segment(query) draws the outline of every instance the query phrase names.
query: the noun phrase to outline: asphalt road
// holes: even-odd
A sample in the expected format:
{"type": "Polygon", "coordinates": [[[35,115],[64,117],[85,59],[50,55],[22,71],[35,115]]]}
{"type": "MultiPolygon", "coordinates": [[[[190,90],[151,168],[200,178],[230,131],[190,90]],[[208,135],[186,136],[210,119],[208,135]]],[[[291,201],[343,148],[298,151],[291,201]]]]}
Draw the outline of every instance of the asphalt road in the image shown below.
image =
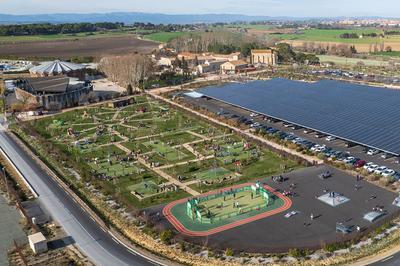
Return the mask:
{"type": "Polygon", "coordinates": [[[393,255],[385,258],[379,261],[368,265],[375,266],[396,266],[400,265],[400,253],[397,253],[393,255]]]}
{"type": "Polygon", "coordinates": [[[97,265],[158,265],[139,254],[134,251],[128,249],[117,241],[113,236],[99,226],[91,217],[88,213],[84,210],[44,171],[24,152],[22,148],[15,143],[3,130],[0,130],[0,146],[27,179],[39,196],[39,200],[42,206],[51,214],[53,219],[61,225],[68,235],[72,237],[75,243],[84,254],[85,254],[97,265]]]}

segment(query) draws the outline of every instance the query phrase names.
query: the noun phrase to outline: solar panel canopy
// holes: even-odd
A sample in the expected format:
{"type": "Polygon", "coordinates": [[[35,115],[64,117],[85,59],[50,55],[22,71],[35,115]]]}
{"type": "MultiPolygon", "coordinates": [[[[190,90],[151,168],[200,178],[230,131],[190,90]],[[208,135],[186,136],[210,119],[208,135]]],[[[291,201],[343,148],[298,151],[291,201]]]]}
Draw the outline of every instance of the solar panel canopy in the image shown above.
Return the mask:
{"type": "Polygon", "coordinates": [[[258,113],[343,139],[349,141],[399,156],[400,152],[400,90],[375,87],[331,80],[324,80],[312,83],[277,78],[267,81],[256,81],[243,84],[236,83],[215,87],[208,87],[197,91],[208,97],[258,113]]]}

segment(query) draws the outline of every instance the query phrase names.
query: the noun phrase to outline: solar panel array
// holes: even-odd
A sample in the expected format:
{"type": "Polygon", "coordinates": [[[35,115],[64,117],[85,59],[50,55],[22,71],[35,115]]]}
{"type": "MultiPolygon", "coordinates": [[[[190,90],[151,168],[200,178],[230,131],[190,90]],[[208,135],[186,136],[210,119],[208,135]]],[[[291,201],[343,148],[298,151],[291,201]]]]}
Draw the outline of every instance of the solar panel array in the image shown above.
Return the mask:
{"type": "Polygon", "coordinates": [[[208,87],[197,91],[207,96],[257,113],[262,114],[343,139],[360,144],[396,155],[400,155],[400,90],[382,88],[330,80],[325,80],[313,83],[280,79],[275,79],[268,81],[256,81],[244,84],[234,83],[217,87],[208,87]]]}

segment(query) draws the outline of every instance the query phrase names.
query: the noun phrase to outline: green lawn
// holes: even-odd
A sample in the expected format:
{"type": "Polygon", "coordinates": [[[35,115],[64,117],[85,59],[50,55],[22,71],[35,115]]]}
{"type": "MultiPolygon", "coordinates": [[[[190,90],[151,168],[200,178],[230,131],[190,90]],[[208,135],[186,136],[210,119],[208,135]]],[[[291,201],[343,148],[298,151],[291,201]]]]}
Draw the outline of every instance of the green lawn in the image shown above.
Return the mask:
{"type": "Polygon", "coordinates": [[[400,57],[400,51],[393,51],[389,52],[381,52],[373,53],[373,55],[378,55],[388,57],[400,57]]]}
{"type": "Polygon", "coordinates": [[[214,212],[214,218],[212,223],[203,223],[197,220],[192,220],[186,212],[186,202],[180,203],[172,207],[171,211],[173,216],[179,220],[179,221],[186,229],[199,232],[208,230],[232,223],[236,221],[248,218],[264,212],[280,208],[284,203],[284,201],[274,195],[270,194],[270,201],[267,207],[260,204],[266,202],[260,197],[255,197],[251,200],[251,192],[236,193],[236,199],[231,196],[227,196],[225,203],[222,198],[218,198],[209,202],[210,203],[204,202],[200,204],[209,206],[214,212]],[[253,210],[243,213],[239,213],[241,205],[242,210],[245,206],[249,208],[253,206],[253,210]],[[233,208],[233,202],[239,201],[239,208],[233,208]],[[223,202],[223,209],[219,208],[223,202]],[[229,217],[226,216],[230,213],[229,217]]]}
{"type": "Polygon", "coordinates": [[[144,36],[145,39],[147,39],[158,42],[165,43],[166,43],[178,37],[188,34],[187,32],[158,32],[160,33],[155,33],[149,34],[144,36]]]}

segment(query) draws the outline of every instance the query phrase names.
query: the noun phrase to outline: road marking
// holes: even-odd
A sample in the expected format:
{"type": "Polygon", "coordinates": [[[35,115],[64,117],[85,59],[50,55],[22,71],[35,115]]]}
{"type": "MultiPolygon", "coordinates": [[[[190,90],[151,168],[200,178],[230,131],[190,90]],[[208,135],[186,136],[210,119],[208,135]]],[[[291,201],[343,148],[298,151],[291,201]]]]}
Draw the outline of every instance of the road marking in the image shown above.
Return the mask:
{"type": "Polygon", "coordinates": [[[112,240],[118,244],[120,243],[113,237],[112,236],[112,240]]]}
{"type": "Polygon", "coordinates": [[[128,252],[135,256],[137,256],[137,254],[132,251],[128,249],[126,249],[128,252]]]}
{"type": "Polygon", "coordinates": [[[91,216],[90,219],[94,222],[96,222],[94,218],[91,216]]]}
{"type": "Polygon", "coordinates": [[[105,229],[101,227],[101,230],[106,233],[107,231],[105,229]]]}
{"type": "Polygon", "coordinates": [[[384,262],[393,258],[395,256],[392,256],[394,255],[390,256],[380,261],[383,262],[384,262]]]}

